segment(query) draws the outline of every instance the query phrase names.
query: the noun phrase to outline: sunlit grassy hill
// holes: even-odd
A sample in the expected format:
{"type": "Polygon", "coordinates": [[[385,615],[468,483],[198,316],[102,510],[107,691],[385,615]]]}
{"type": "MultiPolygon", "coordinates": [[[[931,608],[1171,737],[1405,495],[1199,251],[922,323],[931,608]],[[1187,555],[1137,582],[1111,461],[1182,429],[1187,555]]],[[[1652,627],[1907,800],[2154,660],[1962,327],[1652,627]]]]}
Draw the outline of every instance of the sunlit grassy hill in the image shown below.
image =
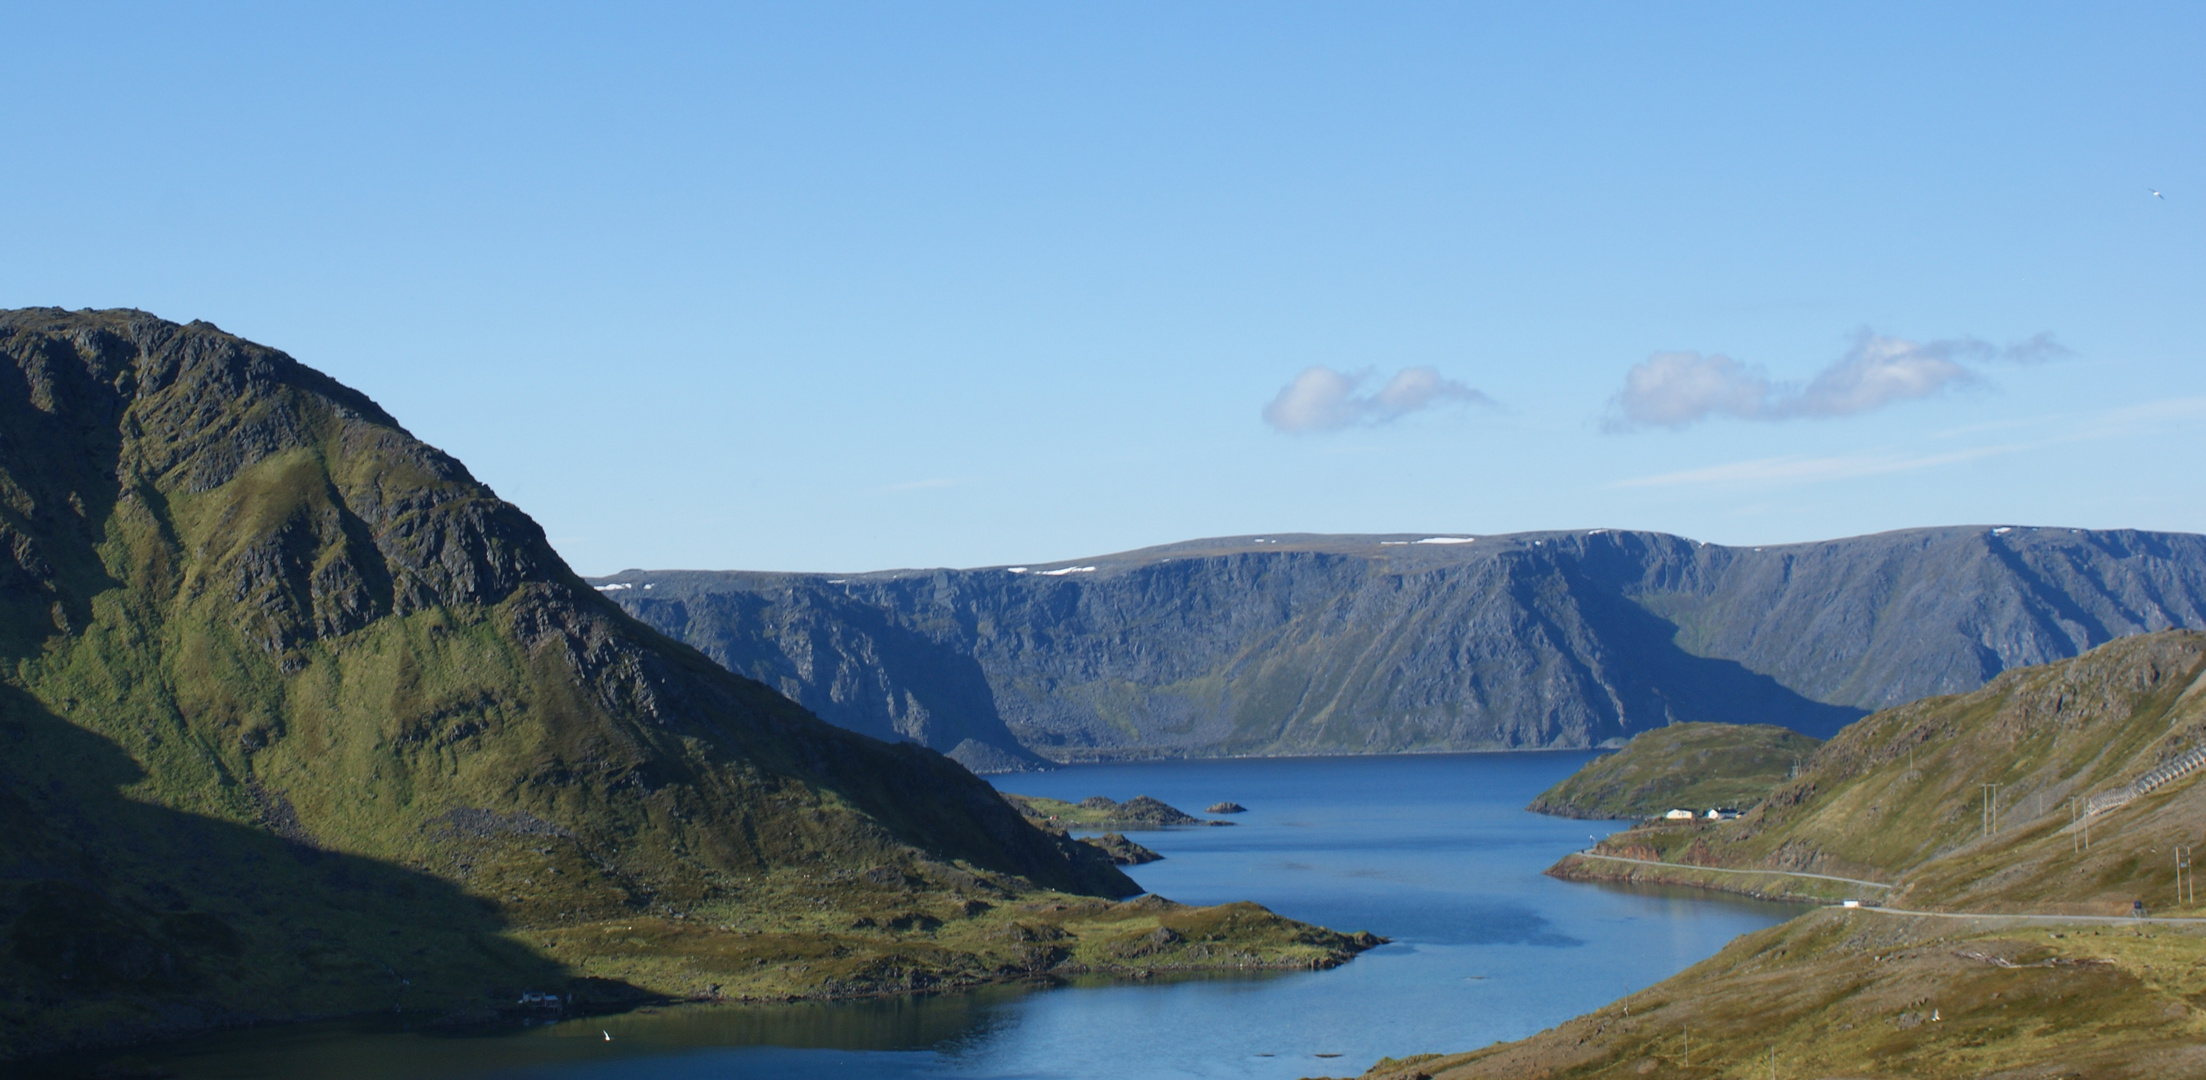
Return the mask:
{"type": "Polygon", "coordinates": [[[1576,773],[1541,794],[1527,809],[1537,812],[1577,818],[1626,819],[1657,817],[1672,809],[1750,808],[1791,777],[1793,770],[1816,751],[1822,741],[1782,728],[1766,725],[1687,723],[1652,730],[1635,736],[1622,751],[1591,760],[1576,773]]]}
{"type": "Polygon", "coordinates": [[[2172,901],[2174,845],[2206,834],[2206,804],[2189,776],[2072,828],[2081,799],[2119,789],[2151,770],[2206,743],[2206,634],[2171,631],[2117,641],[2072,660],[2009,672],[1971,694],[1929,699],[1873,715],[1850,726],[1809,759],[1802,772],[1739,821],[1713,826],[1647,828],[1617,834],[1606,843],[1654,851],[1666,859],[1716,866],[1806,871],[1896,883],[1893,902],[1951,907],[2112,912],[2142,898],[2157,908],[2172,901]]]}
{"type": "Polygon", "coordinates": [[[2206,741],[2206,634],[2171,631],[2113,642],[2071,660],[2007,672],[1978,691],[1887,709],[1847,727],[1756,809],[1734,823],[1636,828],[1606,838],[1597,851],[1666,865],[1569,856],[1551,872],[1570,878],[1667,882],[1802,897],[1854,897],[1895,910],[1824,908],[1741,940],[1674,978],[1525,1040],[1470,1052],[1382,1062],[1371,1077],[1734,1077],[1766,1075],[1874,1077],[2154,1077],[2206,1075],[2206,926],[2128,919],[2134,901],[2155,917],[2206,918],[2206,905],[2176,883],[2178,849],[2206,839],[2206,789],[2188,772],[2078,821],[2085,800],[2136,791],[2139,779],[2168,775],[2206,741]],[[1890,890],[1788,875],[1812,872],[1889,883],[1890,890]]]}

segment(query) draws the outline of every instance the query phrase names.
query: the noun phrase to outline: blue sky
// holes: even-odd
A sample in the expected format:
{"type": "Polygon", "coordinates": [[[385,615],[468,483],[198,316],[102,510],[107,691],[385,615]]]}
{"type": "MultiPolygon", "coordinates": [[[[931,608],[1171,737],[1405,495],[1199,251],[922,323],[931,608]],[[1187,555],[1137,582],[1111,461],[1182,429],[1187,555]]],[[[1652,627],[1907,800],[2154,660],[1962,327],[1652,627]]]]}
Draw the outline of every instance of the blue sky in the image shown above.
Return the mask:
{"type": "Polygon", "coordinates": [[[1040,4],[107,6],[12,5],[0,89],[11,120],[0,154],[0,305],[135,306],[276,345],[360,388],[539,520],[584,573],[634,566],[836,570],[1039,561],[1217,534],[1635,527],[1736,544],[1806,540],[1927,524],[2012,523],[2206,531],[2197,466],[2206,448],[2206,7],[1907,5],[1040,4]]]}

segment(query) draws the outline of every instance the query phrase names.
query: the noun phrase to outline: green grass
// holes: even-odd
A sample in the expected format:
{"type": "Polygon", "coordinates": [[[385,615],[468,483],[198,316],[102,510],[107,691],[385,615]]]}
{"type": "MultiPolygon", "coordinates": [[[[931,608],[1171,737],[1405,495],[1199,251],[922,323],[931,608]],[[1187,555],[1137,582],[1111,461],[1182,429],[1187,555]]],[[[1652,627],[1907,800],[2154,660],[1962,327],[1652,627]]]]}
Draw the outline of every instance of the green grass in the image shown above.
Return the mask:
{"type": "Polygon", "coordinates": [[[1928,699],[1873,715],[1846,728],[1739,822],[1683,827],[1657,823],[1611,835],[1601,850],[1718,867],[1798,870],[1898,883],[1893,902],[1940,909],[2113,912],[2142,897],[2158,908],[2173,894],[2173,845],[2206,831],[2206,807],[2184,794],[2197,778],[2183,780],[2092,821],[2088,849],[2081,830],[2070,830],[2071,802],[2117,786],[2206,739],[2206,697],[2191,692],[2206,669],[2206,634],[2171,631],[2117,641],[2072,660],[2008,673],[1972,694],[1928,699]],[[1996,829],[1987,829],[1986,785],[1997,785],[1996,829]]]}
{"type": "Polygon", "coordinates": [[[1044,828],[1061,831],[1068,829],[1137,829],[1212,824],[1152,798],[1137,796],[1122,803],[1097,796],[1078,804],[1051,798],[1005,793],[1004,798],[1029,820],[1044,828]]]}
{"type": "Polygon", "coordinates": [[[1713,807],[1751,808],[1789,779],[1793,767],[1813,756],[1822,741],[1777,726],[1683,723],[1639,733],[1619,752],[1593,759],[1574,774],[1541,794],[1528,808],[1538,812],[1579,818],[1638,819],[1657,817],[1676,807],[1701,812],[1713,807]]]}
{"type": "Polygon", "coordinates": [[[1680,975],[1528,1039],[1476,1051],[1383,1062],[1367,1076],[1449,1078],[1756,1077],[1769,1075],[1773,1047],[1777,1075],[1786,1077],[1969,1078],[1995,1075],[2109,1078],[2197,1075],[2205,1060],[2206,1023],[2196,1005],[2206,998],[2206,938],[2201,931],[2122,927],[2002,927],[1827,910],[1742,938],[1680,975]]]}
{"type": "MultiPolygon", "coordinates": [[[[1653,825],[1612,834],[1599,850],[1672,864],[1653,868],[1570,857],[1549,872],[1568,878],[1655,881],[1802,899],[1858,897],[1923,911],[2118,917],[2141,898],[2156,915],[2206,918],[2206,908],[2175,889],[2174,846],[2206,835],[2206,808],[2192,776],[2091,820],[2089,839],[2070,823],[2068,800],[2116,787],[2206,739],[2206,634],[2174,630],[2117,641],[2069,661],[2008,672],[1973,694],[1928,699],[1870,716],[1844,730],[1743,820],[1715,825],[1653,825]],[[1784,869],[1896,882],[1885,894],[1769,872],[1784,869]],[[1983,815],[1986,783],[2006,792],[1996,829],[1983,815]],[[1712,867],[1766,871],[1760,874],[1713,874],[1712,867]]],[[[1825,909],[1734,942],[1715,957],[1654,987],[1531,1038],[1485,1050],[1390,1063],[1371,1075],[1469,1077],[1762,1076],[1774,1045],[1781,1075],[1869,1077],[2151,1077],[2206,1074],[2206,929],[2148,924],[2028,924],[1825,909]]]]}

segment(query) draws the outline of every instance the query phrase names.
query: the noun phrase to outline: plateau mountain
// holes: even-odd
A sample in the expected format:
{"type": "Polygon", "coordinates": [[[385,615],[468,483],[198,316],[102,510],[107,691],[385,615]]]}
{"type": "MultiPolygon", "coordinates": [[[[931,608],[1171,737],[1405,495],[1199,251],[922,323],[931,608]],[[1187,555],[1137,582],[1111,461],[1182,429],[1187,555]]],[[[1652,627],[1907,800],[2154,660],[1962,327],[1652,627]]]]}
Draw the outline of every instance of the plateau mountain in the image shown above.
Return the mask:
{"type": "Polygon", "coordinates": [[[640,619],[848,728],[936,747],[980,770],[1107,758],[1444,751],[1609,745],[1678,721],[1776,724],[1822,738],[1865,713],[1927,695],[1969,692],[2006,669],[2065,658],[2125,635],[2206,624],[2206,536],[2136,531],[1990,526],[1915,529],[1824,542],[1731,548],[1658,533],[1598,529],[1489,536],[1283,535],[1202,540],[1048,565],[839,574],[630,570],[592,583],[640,619]]]}

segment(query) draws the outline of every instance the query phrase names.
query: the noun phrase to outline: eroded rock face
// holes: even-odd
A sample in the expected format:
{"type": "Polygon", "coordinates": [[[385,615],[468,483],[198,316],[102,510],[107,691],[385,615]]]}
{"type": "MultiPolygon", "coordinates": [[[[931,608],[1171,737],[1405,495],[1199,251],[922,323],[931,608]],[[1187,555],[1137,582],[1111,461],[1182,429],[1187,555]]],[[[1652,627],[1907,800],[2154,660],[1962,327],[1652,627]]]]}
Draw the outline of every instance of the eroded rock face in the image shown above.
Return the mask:
{"type": "Polygon", "coordinates": [[[2172,627],[2206,627],[2206,539],[2189,534],[1960,526],[1757,549],[1719,547],[1659,533],[1600,531],[1481,537],[1464,543],[1420,544],[1415,536],[1299,536],[1198,541],[1046,568],[898,571],[835,578],[800,574],[632,572],[601,580],[633,614],[848,727],[951,747],[964,739],[1066,761],[1105,758],[1599,746],[1677,721],[1780,724],[1822,738],[1868,711],[1928,695],[1969,691],[2004,670],[2075,655],[2114,638],[2172,627]]]}

